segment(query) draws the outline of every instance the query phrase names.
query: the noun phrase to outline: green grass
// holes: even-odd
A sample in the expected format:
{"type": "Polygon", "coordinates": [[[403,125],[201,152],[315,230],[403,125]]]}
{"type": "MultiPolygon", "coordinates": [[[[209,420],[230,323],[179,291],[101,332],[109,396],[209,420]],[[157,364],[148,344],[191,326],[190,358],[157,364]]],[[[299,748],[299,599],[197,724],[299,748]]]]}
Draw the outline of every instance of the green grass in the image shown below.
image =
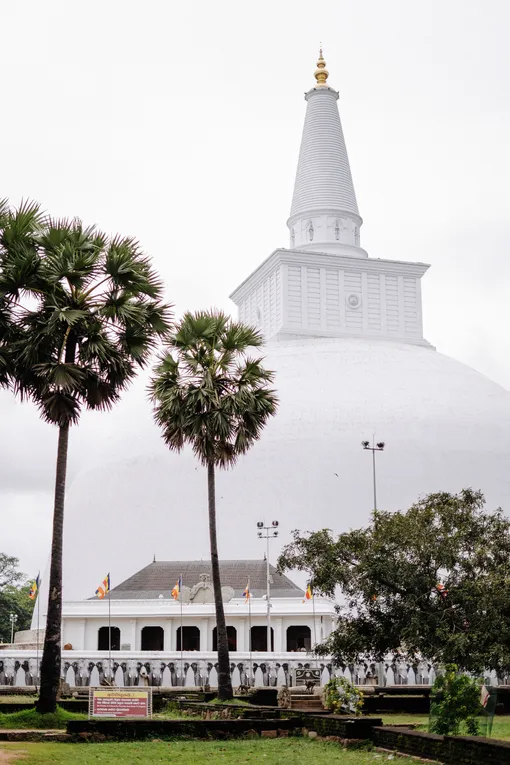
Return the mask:
{"type": "MultiPolygon", "coordinates": [[[[166,765],[178,763],[180,765],[277,765],[290,762],[294,765],[374,765],[387,759],[387,755],[363,751],[344,750],[338,744],[332,743],[288,738],[290,739],[264,740],[259,739],[223,742],[185,742],[181,741],[136,743],[70,744],[0,744],[0,762],[2,762],[2,753],[12,753],[7,762],[11,765],[110,765],[166,765]]],[[[394,756],[393,762],[412,765],[420,760],[394,756]]]]}
{"type": "MultiPolygon", "coordinates": [[[[408,714],[389,714],[381,716],[385,725],[399,725],[408,724],[419,725],[418,730],[428,730],[428,724],[429,720],[428,716],[408,714]]],[[[492,731],[490,737],[494,739],[506,740],[510,740],[510,716],[494,716],[492,731]]]]}
{"type": "Polygon", "coordinates": [[[17,712],[6,714],[0,713],[0,729],[50,729],[65,728],[69,720],[82,720],[87,719],[87,715],[81,713],[69,712],[57,706],[57,711],[53,714],[47,714],[41,715],[34,708],[17,712]]]}
{"type": "Polygon", "coordinates": [[[37,700],[38,697],[37,694],[16,695],[2,694],[0,697],[0,706],[3,704],[25,703],[30,704],[37,700]]]}
{"type": "Polygon", "coordinates": [[[228,705],[235,706],[241,706],[245,707],[247,706],[251,706],[249,702],[236,698],[228,700],[222,700],[215,698],[207,703],[212,704],[228,705]]]}

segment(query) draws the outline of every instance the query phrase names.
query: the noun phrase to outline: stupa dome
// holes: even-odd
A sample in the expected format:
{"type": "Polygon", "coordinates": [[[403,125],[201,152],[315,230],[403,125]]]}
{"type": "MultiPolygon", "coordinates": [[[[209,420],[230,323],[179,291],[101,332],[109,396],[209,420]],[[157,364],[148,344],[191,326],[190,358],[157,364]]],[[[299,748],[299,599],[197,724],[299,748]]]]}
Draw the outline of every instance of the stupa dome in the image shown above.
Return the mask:
{"type": "MultiPolygon", "coordinates": [[[[406,508],[421,494],[433,491],[457,491],[468,485],[483,490],[492,506],[510,507],[510,476],[507,463],[510,450],[510,393],[473,370],[429,348],[409,344],[352,338],[293,340],[267,346],[266,365],[276,371],[276,384],[281,400],[280,410],[252,450],[230,471],[219,473],[217,485],[220,556],[228,558],[263,556],[264,545],[256,536],[256,521],[279,519],[282,543],[291,530],[328,527],[338,531],[363,525],[373,507],[371,458],[360,445],[374,433],[388,445],[378,459],[378,507],[386,509],[406,508]]],[[[208,558],[206,474],[188,450],[178,456],[167,451],[154,424],[141,385],[128,394],[113,416],[111,437],[94,457],[96,467],[77,476],[68,493],[65,538],[65,599],[92,594],[104,571],[111,569],[116,583],[153,559],[208,558]]]]}
{"type": "MultiPolygon", "coordinates": [[[[265,366],[275,371],[275,385],[281,401],[279,411],[251,451],[230,471],[217,473],[217,508],[220,557],[227,559],[262,557],[265,545],[256,536],[256,521],[280,521],[280,539],[272,543],[272,558],[293,529],[309,530],[328,527],[338,532],[365,524],[373,508],[371,455],[362,449],[362,440],[386,441],[385,451],[377,455],[378,508],[392,510],[407,508],[424,493],[472,487],[484,491],[490,506],[510,507],[510,393],[475,371],[435,351],[422,335],[421,279],[428,269],[427,264],[370,258],[360,246],[361,223],[337,106],[338,94],[329,85],[323,57],[319,57],[317,84],[306,94],[307,110],[289,226],[290,248],[277,250],[231,294],[242,320],[258,326],[267,338],[265,366]]],[[[110,436],[100,445],[95,444],[67,493],[64,547],[64,599],[91,596],[108,570],[114,586],[152,560],[209,560],[206,473],[188,449],[180,455],[168,452],[154,423],[146,395],[147,380],[140,379],[108,417],[110,436]]]]}

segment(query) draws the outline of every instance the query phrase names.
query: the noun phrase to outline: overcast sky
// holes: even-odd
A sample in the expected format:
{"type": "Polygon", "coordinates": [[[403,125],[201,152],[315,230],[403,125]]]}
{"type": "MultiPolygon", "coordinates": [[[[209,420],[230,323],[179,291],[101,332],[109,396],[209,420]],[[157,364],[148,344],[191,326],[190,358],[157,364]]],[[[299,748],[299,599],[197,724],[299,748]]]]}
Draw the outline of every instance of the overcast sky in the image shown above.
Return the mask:
{"type": "MultiPolygon", "coordinates": [[[[36,199],[55,216],[78,216],[108,231],[137,236],[166,280],[168,297],[179,311],[216,305],[233,311],[228,295],[276,247],[289,246],[287,225],[305,108],[304,92],[312,87],[319,42],[323,44],[331,85],[340,91],[339,106],[363,225],[360,242],[372,257],[425,261],[433,266],[423,280],[425,337],[438,348],[510,388],[510,341],[508,332],[510,127],[509,81],[510,63],[510,3],[506,0],[318,0],[195,1],[155,0],[23,0],[0,0],[0,59],[2,79],[0,194],[17,203],[23,196],[36,199]]],[[[19,556],[26,572],[44,567],[49,541],[56,431],[38,421],[36,412],[0,394],[0,414],[3,430],[0,449],[0,550],[19,556]]],[[[71,459],[71,478],[89,449],[75,439],[71,459]]],[[[94,419],[94,435],[101,438],[101,420],[94,419]]]]}

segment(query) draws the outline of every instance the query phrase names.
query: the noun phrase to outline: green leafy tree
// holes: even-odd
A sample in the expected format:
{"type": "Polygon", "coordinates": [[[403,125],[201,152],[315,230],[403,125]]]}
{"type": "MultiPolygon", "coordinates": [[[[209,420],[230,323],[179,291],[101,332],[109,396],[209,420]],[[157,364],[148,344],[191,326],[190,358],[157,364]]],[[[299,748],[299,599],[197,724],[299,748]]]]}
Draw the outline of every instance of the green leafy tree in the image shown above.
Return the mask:
{"type": "Polygon", "coordinates": [[[454,664],[447,664],[444,672],[437,677],[433,686],[431,696],[431,721],[430,728],[431,732],[443,735],[458,735],[464,732],[474,736],[480,734],[479,719],[483,712],[483,708],[481,704],[481,682],[458,672],[458,667],[454,664]]]}
{"type": "Polygon", "coordinates": [[[37,711],[44,713],[55,711],[60,678],[61,639],[63,526],[69,429],[78,423],[83,409],[108,410],[114,405],[139,368],[145,366],[158,339],[169,330],[169,309],[162,301],[162,284],[135,239],[117,236],[109,238],[92,226],[86,227],[78,220],[54,220],[43,215],[36,203],[25,203],[18,210],[4,209],[0,234],[0,300],[14,336],[9,349],[12,359],[12,378],[15,391],[24,399],[31,399],[38,407],[42,418],[59,429],[46,634],[41,665],[41,685],[37,711]]]}
{"type": "Polygon", "coordinates": [[[420,657],[439,663],[454,663],[464,670],[477,672],[490,668],[502,673],[510,671],[510,521],[501,511],[485,512],[483,494],[467,488],[458,494],[438,493],[426,496],[405,512],[378,512],[367,528],[354,530],[335,536],[328,529],[304,534],[295,531],[293,541],[283,551],[279,561],[279,570],[298,569],[311,572],[314,590],[333,596],[338,589],[340,604],[336,629],[318,651],[323,654],[331,653],[339,663],[359,661],[367,655],[379,661],[390,653],[398,654],[412,663],[420,657]]]}
{"type": "Polygon", "coordinates": [[[15,630],[22,630],[29,629],[34,605],[28,596],[30,589],[30,584],[26,583],[26,577],[18,568],[19,562],[16,558],[0,552],[0,642],[8,643],[11,639],[11,630],[10,613],[16,616],[15,630]]]}
{"type": "Polygon", "coordinates": [[[207,469],[210,549],[216,614],[218,654],[218,694],[220,699],[232,698],[227,636],[221,588],[216,523],[215,469],[232,467],[240,455],[244,454],[260,436],[263,428],[277,408],[277,397],[269,386],[273,379],[273,373],[263,368],[260,358],[248,358],[248,351],[262,346],[262,336],[252,328],[230,320],[224,313],[212,311],[186,314],[171,336],[168,353],[157,367],[150,388],[156,423],[161,427],[166,444],[171,450],[180,451],[186,444],[190,444],[197,458],[207,469]]]}

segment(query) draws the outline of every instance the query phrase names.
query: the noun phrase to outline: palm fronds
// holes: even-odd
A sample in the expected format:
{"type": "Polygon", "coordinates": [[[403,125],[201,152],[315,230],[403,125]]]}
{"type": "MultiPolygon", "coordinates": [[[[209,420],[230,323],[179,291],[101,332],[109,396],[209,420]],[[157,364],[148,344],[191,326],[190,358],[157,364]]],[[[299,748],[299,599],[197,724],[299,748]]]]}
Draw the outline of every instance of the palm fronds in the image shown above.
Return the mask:
{"type": "Polygon", "coordinates": [[[263,342],[262,336],[253,328],[230,320],[223,312],[203,311],[194,314],[186,313],[180,324],[169,337],[170,351],[160,359],[151,382],[149,393],[153,403],[155,420],[162,430],[163,437],[169,448],[178,451],[187,443],[191,445],[198,459],[205,465],[211,462],[222,467],[232,466],[241,454],[245,453],[259,437],[269,418],[275,414],[279,402],[271,385],[274,375],[263,367],[261,358],[248,357],[249,348],[258,348],[263,342]]]}
{"type": "Polygon", "coordinates": [[[118,236],[110,238],[93,226],[86,226],[78,219],[53,219],[43,214],[36,203],[23,202],[18,209],[11,209],[6,201],[0,201],[0,385],[10,382],[20,395],[35,400],[45,420],[59,425],[76,423],[83,407],[102,409],[111,407],[139,368],[145,366],[158,342],[167,336],[170,326],[170,306],[162,301],[163,287],[148,258],[134,239],[118,236]]]}

